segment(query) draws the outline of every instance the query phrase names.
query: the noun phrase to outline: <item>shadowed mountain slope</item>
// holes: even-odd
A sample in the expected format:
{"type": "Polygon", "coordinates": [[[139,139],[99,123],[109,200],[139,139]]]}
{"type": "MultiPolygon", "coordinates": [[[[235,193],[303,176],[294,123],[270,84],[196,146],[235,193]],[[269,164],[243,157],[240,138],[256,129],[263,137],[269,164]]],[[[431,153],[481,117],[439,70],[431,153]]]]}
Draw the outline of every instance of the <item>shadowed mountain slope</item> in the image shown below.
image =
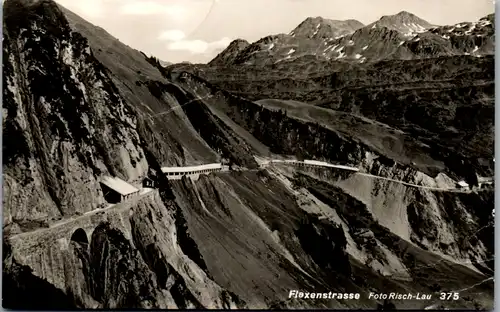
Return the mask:
{"type": "MultiPolygon", "coordinates": [[[[164,62],[128,47],[109,34],[49,0],[6,0],[4,4],[3,74],[4,196],[4,252],[4,292],[9,298],[3,302],[5,308],[168,309],[211,309],[350,308],[373,309],[383,306],[419,309],[440,305],[449,308],[491,308],[493,304],[493,189],[459,190],[455,185],[459,179],[473,180],[477,173],[493,175],[491,156],[492,136],[492,61],[491,57],[449,56],[436,59],[334,63],[316,55],[304,55],[300,62],[280,63],[267,67],[244,65],[253,51],[256,59],[273,59],[271,45],[288,53],[298,41],[305,51],[331,35],[354,36],[365,28],[356,21],[309,20],[292,34],[267,37],[254,45],[238,40],[210,66],[186,64],[166,66],[164,62]],[[194,165],[225,161],[232,169],[169,180],[161,167],[194,165]],[[100,183],[105,176],[117,176],[139,189],[139,193],[110,204],[100,183]],[[304,167],[265,163],[271,159],[315,159],[358,168],[360,172],[328,167],[304,167]],[[384,301],[369,298],[369,292],[433,293],[433,299],[384,301]],[[307,300],[290,296],[290,289],[320,293],[326,297],[307,300]],[[460,292],[460,300],[442,303],[437,300],[439,292],[460,292]],[[360,293],[360,300],[342,299],[344,293],[360,293]],[[455,164],[450,155],[464,155],[455,164]],[[460,120],[462,112],[476,118],[460,120]]],[[[379,37],[391,40],[401,35],[383,27],[379,37]]]]}

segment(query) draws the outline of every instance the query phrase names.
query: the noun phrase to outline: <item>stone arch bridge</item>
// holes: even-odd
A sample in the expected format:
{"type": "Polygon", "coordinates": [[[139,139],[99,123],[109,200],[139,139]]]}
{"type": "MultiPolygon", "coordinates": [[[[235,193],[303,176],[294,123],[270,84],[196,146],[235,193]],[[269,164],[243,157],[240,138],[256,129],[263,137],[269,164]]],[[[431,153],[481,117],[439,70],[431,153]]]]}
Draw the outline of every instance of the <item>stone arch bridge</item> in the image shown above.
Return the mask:
{"type": "Polygon", "coordinates": [[[51,272],[65,272],[65,267],[69,258],[70,248],[71,241],[81,244],[89,244],[92,240],[92,235],[97,226],[103,223],[109,223],[111,227],[115,228],[121,231],[128,240],[132,241],[131,233],[130,216],[132,211],[130,208],[138,204],[142,201],[148,201],[151,196],[159,196],[155,190],[148,193],[126,202],[121,203],[102,209],[93,210],[82,215],[59,221],[46,228],[41,228],[33,231],[17,234],[6,238],[12,247],[12,252],[14,257],[20,264],[29,266],[33,270],[33,274],[42,278],[53,284],[60,289],[65,289],[65,277],[51,272]]]}

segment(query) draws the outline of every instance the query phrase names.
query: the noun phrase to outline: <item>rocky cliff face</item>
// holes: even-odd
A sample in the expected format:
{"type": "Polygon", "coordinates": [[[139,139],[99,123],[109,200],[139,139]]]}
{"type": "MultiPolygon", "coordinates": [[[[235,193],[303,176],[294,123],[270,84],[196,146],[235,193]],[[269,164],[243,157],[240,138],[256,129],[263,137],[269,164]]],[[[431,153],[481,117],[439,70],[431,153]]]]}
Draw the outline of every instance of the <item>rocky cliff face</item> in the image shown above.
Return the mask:
{"type": "MultiPolygon", "coordinates": [[[[426,140],[411,142],[414,138],[404,136],[398,139],[398,133],[405,134],[398,130],[400,120],[393,119],[396,115],[387,115],[384,107],[370,109],[366,100],[357,101],[357,103],[366,103],[367,112],[360,111],[366,116],[368,112],[371,116],[378,111],[381,115],[374,118],[383,121],[394,120],[395,128],[364,119],[360,122],[354,106],[359,104],[347,105],[354,116],[343,114],[337,117],[326,112],[309,109],[305,103],[290,104],[271,102],[261,102],[257,104],[232,94],[198,77],[184,73],[186,79],[178,82],[186,88],[203,96],[210,107],[215,107],[270,148],[270,151],[278,154],[295,155],[302,158],[326,159],[343,163],[360,165],[366,157],[366,152],[375,149],[380,161],[391,168],[396,162],[435,177],[440,171],[457,178],[470,178],[477,169],[480,174],[489,174],[492,163],[478,162],[475,153],[483,153],[485,158],[490,151],[486,146],[463,158],[470,159],[474,167],[468,167],[456,159],[456,154],[452,157],[446,150],[455,149],[454,145],[443,146],[439,140],[432,142],[426,140]],[[376,131],[377,134],[367,137],[363,131],[376,131]],[[360,130],[358,128],[369,125],[370,130],[360,130]],[[429,149],[429,145],[438,147],[438,151],[429,149]],[[377,145],[378,139],[385,143],[377,145]],[[357,118],[357,122],[348,121],[357,118]],[[394,153],[395,148],[400,151],[394,153]],[[396,147],[401,143],[402,147],[396,147]]],[[[489,128],[486,124],[479,125],[472,122],[471,128],[459,126],[464,135],[481,135],[473,132],[472,128],[481,127],[489,128]]],[[[371,96],[377,96],[374,92],[356,90],[356,92],[365,92],[371,96]]],[[[418,119],[419,114],[410,115],[415,117],[415,122],[420,123],[422,119],[418,119]]],[[[392,100],[388,98],[383,101],[389,106],[392,100]]],[[[440,115],[434,115],[429,119],[441,119],[440,115]]],[[[492,107],[488,104],[481,109],[487,110],[492,107]]],[[[429,130],[445,135],[435,128],[429,130]]],[[[416,129],[405,128],[412,132],[416,129]]],[[[344,99],[351,101],[349,96],[344,99]]],[[[395,110],[395,114],[402,113],[395,110]]],[[[491,134],[485,136],[491,138],[491,134]]]]}
{"type": "MultiPolygon", "coordinates": [[[[489,191],[477,193],[452,193],[436,189],[441,188],[454,187],[450,184],[446,185],[446,177],[440,175],[435,179],[412,169],[402,170],[395,167],[389,169],[376,162],[371,164],[371,171],[375,176],[386,176],[390,179],[382,179],[367,175],[352,175],[345,179],[319,179],[328,181],[363,204],[378,223],[405,240],[412,242],[424,249],[438,253],[459,263],[463,263],[480,271],[488,272],[492,270],[493,244],[491,238],[493,234],[493,192],[489,191]],[[407,181],[412,184],[424,185],[424,188],[417,188],[399,183],[394,181],[407,181]]],[[[322,187],[309,181],[305,185],[312,194],[323,194],[322,187]]],[[[323,184],[324,190],[328,189],[329,185],[323,184]]],[[[324,194],[317,198],[325,198],[324,194]]]]}
{"type": "MultiPolygon", "coordinates": [[[[55,229],[42,231],[32,236],[28,233],[21,238],[11,238],[13,253],[4,261],[10,264],[6,269],[6,273],[21,290],[31,286],[31,280],[41,279],[38,283],[54,300],[58,296],[66,298],[61,304],[68,302],[79,308],[181,308],[229,308],[244,307],[245,303],[233,294],[223,289],[214,282],[208,274],[203,260],[198,257],[196,244],[191,242],[189,235],[178,226],[179,216],[176,212],[178,208],[174,202],[156,194],[149,197],[144,198],[124,209],[94,215],[87,224],[75,222],[72,226],[78,229],[60,236],[55,229]],[[20,267],[23,273],[26,277],[17,275],[20,267]],[[90,236],[82,228],[91,229],[90,236]]],[[[27,308],[26,303],[21,301],[22,291],[12,291],[12,307],[27,308]]],[[[27,291],[28,298],[35,295],[27,291]]],[[[39,303],[38,308],[47,306],[39,303]]]]}
{"type": "MultiPolygon", "coordinates": [[[[201,252],[214,279],[246,300],[250,307],[258,308],[267,306],[290,307],[339,307],[335,300],[298,302],[283,299],[282,292],[295,288],[320,290],[324,287],[333,291],[362,291],[377,289],[383,285],[385,291],[417,290],[435,292],[441,289],[453,289],[455,281],[481,281],[481,274],[476,271],[480,268],[486,272],[492,268],[491,263],[484,265],[492,256],[492,243],[481,239],[492,236],[491,232],[481,234],[484,218],[475,212],[474,221],[467,226],[470,232],[486,236],[476,241],[469,236],[451,234],[463,226],[459,218],[449,222],[444,220],[452,214],[459,217],[465,210],[471,212],[479,202],[491,208],[491,201],[465,196],[460,201],[441,210],[444,197],[438,193],[413,191],[395,183],[372,181],[368,178],[339,176],[325,180],[325,176],[294,172],[276,168],[254,173],[243,173],[231,176],[221,174],[214,177],[201,178],[197,181],[183,180],[172,184],[176,200],[185,212],[195,241],[199,242],[201,252]],[[423,198],[437,198],[436,213],[427,208],[414,206],[424,202],[423,198]],[[437,273],[450,272],[454,272],[456,280],[429,277],[437,273]],[[462,254],[454,254],[453,250],[461,250],[462,254]],[[473,269],[463,267],[463,262],[473,269]]],[[[397,302],[398,307],[424,307],[416,302],[397,302]]],[[[361,299],[355,306],[374,307],[371,302],[361,299]]],[[[344,301],[341,306],[350,305],[344,301]]]]}
{"type": "MultiPolygon", "coordinates": [[[[59,300],[57,307],[102,308],[208,308],[243,307],[244,302],[220,287],[203,271],[205,267],[183,222],[183,217],[174,204],[168,204],[170,191],[166,181],[160,193],[163,199],[157,196],[151,201],[134,202],[95,213],[106,204],[99,182],[104,175],[117,176],[139,187],[145,177],[160,171],[160,165],[198,161],[203,163],[215,160],[217,154],[195,133],[191,138],[193,153],[174,141],[176,136],[155,125],[161,118],[147,118],[133,105],[141,96],[155,98],[155,91],[148,88],[132,97],[123,91],[124,78],[108,68],[94,54],[96,41],[91,42],[68,23],[67,15],[52,1],[22,1],[12,0],[5,3],[4,36],[4,101],[3,128],[6,138],[4,145],[4,225],[7,246],[12,245],[12,253],[5,257],[7,279],[12,287],[6,307],[26,308],[38,304],[37,309],[54,307],[30,300],[38,290],[47,296],[46,301],[59,300]],[[63,219],[54,226],[54,219],[63,219]],[[160,218],[156,223],[150,218],[160,218]],[[174,138],[170,142],[164,137],[174,138]]],[[[167,93],[149,105],[165,105],[164,110],[176,99],[167,93]]],[[[180,130],[192,127],[182,111],[173,120],[181,124],[180,130]]],[[[146,70],[157,72],[137,51],[146,70]]]]}
{"type": "MultiPolygon", "coordinates": [[[[215,162],[219,159],[219,155],[207,145],[190,123],[179,104],[176,98],[168,93],[163,94],[154,86],[156,82],[167,83],[158,70],[150,64],[144,54],[127,46],[101,28],[91,24],[80,17],[64,8],[58,7],[64,14],[72,30],[81,34],[88,39],[89,45],[96,59],[106,68],[109,75],[128,106],[134,111],[136,115],[141,142],[154,157],[164,166],[172,166],[202,164],[208,162],[215,162]]],[[[158,65],[163,68],[159,60],[158,65]]]]}
{"type": "MultiPolygon", "coordinates": [[[[215,280],[234,292],[248,303],[250,308],[264,308],[284,300],[283,294],[294,288],[340,290],[344,288],[355,290],[356,286],[348,279],[350,267],[342,238],[342,233],[331,224],[322,222],[313,216],[309,216],[298,208],[291,194],[275,179],[263,172],[257,173],[243,173],[238,176],[223,176],[202,178],[195,182],[188,180],[174,182],[172,186],[178,203],[186,213],[188,225],[192,230],[193,237],[198,243],[207,265],[215,280]],[[320,256],[321,251],[329,250],[327,258],[320,256]],[[324,283],[339,279],[334,285],[324,283]],[[267,188],[271,189],[275,194],[270,193],[267,188]]],[[[321,302],[321,306],[330,307],[340,307],[340,303],[334,300],[321,302]]],[[[311,308],[315,303],[303,303],[311,308]]]]}
{"type": "Polygon", "coordinates": [[[213,150],[217,151],[222,158],[234,163],[250,168],[258,167],[252,155],[258,153],[240,134],[225,123],[217,113],[204,104],[200,94],[196,92],[191,93],[187,92],[177,85],[170,83],[166,84],[156,81],[150,83],[150,88],[157,90],[159,96],[166,94],[176,99],[180,104],[182,110],[190,121],[194,128],[213,150]]]}
{"type": "MultiPolygon", "coordinates": [[[[325,159],[330,162],[354,165],[362,170],[363,174],[333,179],[320,174],[310,178],[298,178],[292,173],[282,179],[293,181],[299,188],[291,191],[306,211],[316,211],[338,224],[343,224],[348,234],[346,250],[352,257],[383,275],[424,283],[425,273],[413,270],[415,260],[401,258],[401,246],[390,243],[396,237],[402,242],[411,242],[423,249],[439,255],[459,265],[464,264],[477,272],[492,272],[492,191],[487,191],[476,194],[463,194],[446,192],[456,184],[443,171],[455,178],[471,175],[464,167],[451,167],[446,171],[438,161],[423,160],[427,156],[432,155],[430,151],[416,145],[411,150],[412,160],[388,152],[394,145],[379,148],[374,154],[374,136],[367,145],[353,129],[340,133],[330,128],[335,121],[324,122],[327,112],[317,113],[303,104],[291,102],[281,107],[273,101],[253,103],[224,91],[203,80],[184,72],[178,82],[185,88],[202,96],[204,104],[223,113],[270,148],[270,152],[278,154],[295,155],[300,158],[325,159]],[[416,159],[418,152],[424,158],[416,159]],[[332,185],[338,188],[332,192],[332,185]],[[326,213],[323,207],[329,207],[326,213]]],[[[380,128],[376,131],[388,131],[394,135],[398,131],[380,128]]],[[[425,256],[418,261],[434,261],[425,256]]],[[[349,115],[341,115],[344,120],[349,115]]],[[[401,150],[409,149],[409,144],[401,150]]]]}
{"type": "Polygon", "coordinates": [[[5,61],[3,74],[5,83],[3,124],[6,140],[3,147],[5,157],[4,168],[5,178],[3,203],[5,207],[4,222],[8,224],[17,220],[29,221],[58,217],[91,210],[104,202],[96,177],[103,174],[112,174],[131,180],[138,180],[145,175],[148,169],[137,131],[137,119],[124,102],[103,66],[93,56],[86,39],[69,28],[65,18],[52,2],[42,1],[28,8],[15,1],[5,3],[4,38],[3,52],[5,61]]]}
{"type": "MultiPolygon", "coordinates": [[[[486,136],[484,148],[465,158],[463,163],[449,165],[452,153],[431,152],[444,141],[428,134],[442,134],[442,127],[451,127],[474,143],[473,129],[493,129],[487,113],[491,111],[491,59],[472,57],[378,63],[366,67],[346,63],[332,69],[312,57],[296,68],[305,69],[271,80],[271,76],[287,68],[279,64],[264,72],[256,67],[232,67],[197,68],[187,64],[164,67],[160,61],[134,50],[50,0],[7,0],[4,6],[4,167],[4,281],[5,308],[118,308],[200,309],[257,308],[375,308],[383,303],[368,299],[368,292],[422,292],[458,291],[461,297],[446,307],[492,307],[493,191],[486,189],[473,192],[449,192],[457,179],[493,172],[488,149],[493,142],[486,136]],[[144,188],[139,196],[115,205],[107,205],[98,182],[103,175],[118,176],[141,188],[145,177],[154,189],[144,188]],[[162,167],[208,163],[228,159],[237,170],[170,181],[160,172],[162,167]],[[360,172],[274,166],[258,168],[259,158],[310,158],[359,167],[360,172]],[[444,106],[421,107],[423,93],[439,86],[437,101],[448,99],[457,105],[455,113],[477,113],[475,121],[460,121],[444,106]],[[302,300],[288,296],[291,289],[315,292],[361,293],[361,300],[322,299],[302,300]],[[380,81],[399,87],[393,98],[382,100],[380,94],[389,92],[380,81]],[[414,114],[426,115],[433,127],[426,128],[411,118],[414,114]],[[425,141],[409,130],[414,128],[433,139],[425,141]],[[222,88],[223,80],[237,71],[236,79],[222,88]],[[403,100],[412,114],[397,110],[403,100]],[[394,74],[396,66],[405,74],[394,74]],[[382,103],[378,109],[367,104],[382,103]],[[453,65],[462,69],[451,73],[453,65]]],[[[259,53],[259,49],[277,42],[270,36],[254,46],[239,42],[234,49],[259,53]]],[[[436,301],[394,301],[396,308],[424,309],[436,301]]],[[[460,150],[456,141],[450,150],[472,151],[473,143],[460,150]]],[[[276,38],[286,43],[288,34],[276,38]]]]}

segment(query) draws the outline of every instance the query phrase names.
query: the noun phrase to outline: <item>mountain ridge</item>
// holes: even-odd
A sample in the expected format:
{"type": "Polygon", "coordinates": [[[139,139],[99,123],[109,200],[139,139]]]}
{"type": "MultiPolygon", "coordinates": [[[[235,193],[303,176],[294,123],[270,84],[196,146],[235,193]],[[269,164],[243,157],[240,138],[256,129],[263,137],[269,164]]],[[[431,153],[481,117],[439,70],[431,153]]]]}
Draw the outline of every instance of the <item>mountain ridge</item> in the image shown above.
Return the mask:
{"type": "Polygon", "coordinates": [[[250,45],[248,41],[241,39],[235,39],[222,51],[212,60],[207,64],[212,65],[221,65],[234,62],[238,54],[250,45]]]}
{"type": "MultiPolygon", "coordinates": [[[[494,191],[478,183],[479,166],[492,176],[492,110],[494,103],[492,57],[450,56],[412,60],[384,60],[373,63],[341,62],[333,64],[311,54],[263,68],[245,64],[244,56],[238,66],[178,64],[165,67],[160,60],[127,46],[105,31],[51,1],[6,0],[4,26],[4,168],[4,276],[8,283],[6,308],[34,308],[67,307],[109,309],[257,309],[291,308],[423,309],[428,307],[485,309],[493,307],[493,223],[494,191]],[[230,165],[228,170],[172,179],[163,174],[163,167],[182,167],[216,162],[230,165]],[[119,177],[140,192],[118,202],[101,183],[104,177],[119,177]],[[289,298],[290,288],[312,293],[360,293],[360,300],[289,298]],[[373,300],[367,295],[372,292],[433,293],[432,300],[373,300]],[[357,167],[358,171],[319,166],[293,166],[286,162],[269,162],[273,160],[312,159],[357,167]],[[461,289],[459,301],[438,302],[438,293],[449,289],[461,289]],[[463,179],[476,186],[473,192],[458,188],[455,183],[463,179]]],[[[283,35],[265,37],[256,47],[237,40],[236,49],[259,55],[265,50],[276,57],[300,46],[285,46],[305,42],[314,48],[315,39],[283,35]]],[[[384,27],[379,34],[397,40],[401,34],[384,27]]],[[[457,36],[470,28],[456,29],[457,36]]]]}
{"type": "Polygon", "coordinates": [[[243,65],[271,66],[277,63],[284,62],[288,63],[306,56],[314,56],[325,61],[346,61],[362,63],[379,61],[385,59],[399,59],[430,58],[447,55],[488,55],[494,53],[494,24],[494,14],[482,18],[477,22],[460,23],[449,26],[439,26],[433,25],[409,12],[403,11],[393,15],[387,15],[372,23],[365,26],[354,20],[354,26],[341,30],[332,30],[335,26],[330,25],[347,22],[341,21],[328,20],[321,17],[310,17],[305,20],[290,33],[266,36],[240,49],[228,51],[224,51],[219,55],[231,54],[227,61],[210,62],[209,64],[220,66],[243,65]],[[464,29],[463,25],[468,25],[469,29],[464,29]]]}
{"type": "Polygon", "coordinates": [[[415,32],[423,32],[428,29],[434,26],[428,22],[421,18],[409,12],[405,11],[402,11],[398,13],[393,15],[384,15],[378,20],[370,24],[366,25],[367,28],[385,27],[402,33],[406,35],[410,35],[415,32]]]}
{"type": "Polygon", "coordinates": [[[354,19],[344,20],[345,21],[327,19],[317,16],[319,17],[309,17],[306,19],[290,32],[291,37],[292,36],[310,38],[324,38],[339,37],[350,33],[359,28],[365,26],[360,22],[354,19]]]}

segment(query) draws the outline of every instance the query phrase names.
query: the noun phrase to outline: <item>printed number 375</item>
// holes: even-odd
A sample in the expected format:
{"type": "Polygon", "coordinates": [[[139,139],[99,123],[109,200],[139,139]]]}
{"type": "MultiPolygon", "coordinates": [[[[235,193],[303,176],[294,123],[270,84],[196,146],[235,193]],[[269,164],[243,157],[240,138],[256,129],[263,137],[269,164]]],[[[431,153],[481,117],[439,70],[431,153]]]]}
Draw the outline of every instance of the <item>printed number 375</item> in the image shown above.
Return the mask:
{"type": "Polygon", "coordinates": [[[440,293],[440,300],[458,300],[459,298],[459,293],[455,292],[450,292],[448,293],[440,293]]]}

